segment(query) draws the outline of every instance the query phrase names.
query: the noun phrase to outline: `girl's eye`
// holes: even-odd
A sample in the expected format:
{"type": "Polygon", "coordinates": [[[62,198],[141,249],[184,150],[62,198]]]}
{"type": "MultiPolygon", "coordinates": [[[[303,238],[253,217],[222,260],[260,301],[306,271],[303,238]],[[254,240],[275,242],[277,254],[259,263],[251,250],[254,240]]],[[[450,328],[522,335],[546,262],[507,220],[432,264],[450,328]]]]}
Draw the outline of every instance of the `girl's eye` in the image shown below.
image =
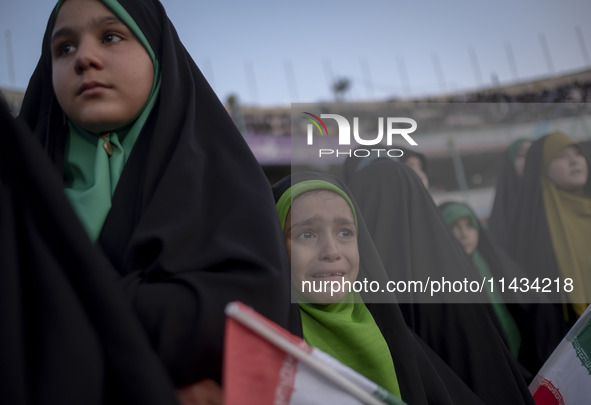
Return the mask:
{"type": "Polygon", "coordinates": [[[103,38],[103,42],[108,43],[114,43],[122,41],[123,39],[120,35],[112,33],[108,33],[110,34],[106,34],[103,38]]]}
{"type": "Polygon", "coordinates": [[[61,49],[61,54],[65,54],[69,53],[73,50],[73,46],[70,44],[65,44],[61,49]]]}
{"type": "Polygon", "coordinates": [[[313,236],[312,232],[308,231],[304,231],[297,235],[298,240],[299,239],[309,239],[313,237],[313,236]]]}
{"type": "Polygon", "coordinates": [[[349,237],[354,237],[355,235],[354,231],[350,229],[344,229],[340,231],[339,231],[338,235],[342,237],[351,238],[349,237]]]}
{"type": "Polygon", "coordinates": [[[55,49],[56,49],[55,53],[57,56],[61,56],[66,55],[73,52],[75,50],[75,46],[71,43],[70,42],[66,42],[66,43],[59,44],[55,49]]]}

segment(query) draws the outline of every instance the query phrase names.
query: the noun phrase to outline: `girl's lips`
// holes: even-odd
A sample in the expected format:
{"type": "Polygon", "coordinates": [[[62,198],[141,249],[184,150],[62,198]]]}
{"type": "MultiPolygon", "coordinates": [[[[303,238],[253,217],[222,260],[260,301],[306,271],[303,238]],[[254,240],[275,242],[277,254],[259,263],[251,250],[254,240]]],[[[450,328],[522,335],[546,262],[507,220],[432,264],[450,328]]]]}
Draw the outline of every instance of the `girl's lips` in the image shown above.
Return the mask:
{"type": "Polygon", "coordinates": [[[346,274],[343,272],[325,272],[321,273],[317,273],[312,275],[313,278],[335,277],[342,277],[346,274]]]}
{"type": "Polygon", "coordinates": [[[100,92],[103,89],[107,88],[107,86],[99,82],[95,81],[91,81],[87,82],[84,82],[78,89],[77,95],[88,94],[92,94],[100,92]]]}

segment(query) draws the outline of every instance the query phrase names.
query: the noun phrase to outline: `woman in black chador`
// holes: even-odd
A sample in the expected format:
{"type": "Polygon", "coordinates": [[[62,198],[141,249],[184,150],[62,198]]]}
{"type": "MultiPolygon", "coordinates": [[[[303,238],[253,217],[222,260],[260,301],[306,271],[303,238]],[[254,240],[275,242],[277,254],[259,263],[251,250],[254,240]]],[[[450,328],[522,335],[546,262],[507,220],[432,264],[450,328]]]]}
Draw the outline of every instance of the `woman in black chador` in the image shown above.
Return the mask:
{"type": "Polygon", "coordinates": [[[526,138],[520,138],[511,143],[505,152],[502,159],[496,182],[495,195],[491,212],[488,222],[488,228],[490,233],[503,248],[507,250],[508,241],[511,230],[512,219],[521,186],[521,180],[525,163],[526,156],[532,141],[526,138]]]}
{"type": "Polygon", "coordinates": [[[532,284],[537,278],[539,285],[547,287],[543,296],[553,303],[537,306],[537,315],[529,318],[531,338],[536,344],[530,348],[528,363],[531,369],[537,371],[585,309],[591,299],[591,251],[588,244],[591,239],[591,184],[588,173],[589,164],[578,143],[568,135],[556,131],[535,141],[529,149],[523,175],[522,186],[517,203],[508,247],[509,253],[524,270],[532,284]]]}
{"type": "Polygon", "coordinates": [[[223,351],[224,307],[228,301],[240,300],[285,327],[290,306],[287,263],[269,184],[239,132],[179,39],[159,0],[67,0],[58,2],[48,21],[40,59],[26,91],[18,124],[3,113],[2,181],[1,266],[3,277],[11,277],[18,294],[7,286],[2,307],[11,327],[2,347],[10,360],[0,362],[12,378],[3,378],[2,403],[24,403],[24,397],[39,397],[41,403],[116,403],[126,397],[128,403],[166,403],[148,393],[157,385],[131,375],[146,373],[153,367],[141,365],[143,356],[120,343],[133,332],[150,344],[169,376],[158,381],[180,388],[205,380],[220,383],[223,351]],[[130,322],[104,311],[105,305],[120,306],[136,321],[130,322]],[[4,387],[13,400],[5,402],[4,387]],[[109,333],[122,338],[107,340],[109,333]],[[121,364],[133,369],[128,375],[121,364]]]}

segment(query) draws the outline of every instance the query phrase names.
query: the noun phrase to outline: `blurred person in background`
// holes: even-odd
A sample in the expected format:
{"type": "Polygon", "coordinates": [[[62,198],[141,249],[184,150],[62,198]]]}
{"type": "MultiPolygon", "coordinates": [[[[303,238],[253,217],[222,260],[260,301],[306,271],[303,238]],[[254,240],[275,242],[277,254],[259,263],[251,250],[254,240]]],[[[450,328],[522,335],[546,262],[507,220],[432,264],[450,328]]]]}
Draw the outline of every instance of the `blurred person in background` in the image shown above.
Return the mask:
{"type": "Polygon", "coordinates": [[[390,157],[386,154],[382,152],[379,156],[375,151],[371,156],[363,157],[351,156],[346,159],[343,169],[343,178],[347,181],[357,172],[373,161],[379,159],[388,159],[404,163],[414,171],[428,191],[430,185],[427,170],[427,159],[424,154],[401,146],[392,146],[392,150],[399,150],[399,157],[390,157]]]}
{"type": "Polygon", "coordinates": [[[526,138],[520,138],[511,143],[504,153],[496,180],[495,195],[491,212],[487,225],[490,233],[505,250],[508,242],[510,224],[514,210],[520,187],[526,156],[532,141],[526,138]]]}
{"type": "Polygon", "coordinates": [[[508,242],[508,251],[513,258],[525,271],[530,283],[538,281],[547,287],[544,295],[554,303],[539,306],[539,315],[531,318],[532,326],[528,329],[537,345],[531,350],[529,362],[534,367],[540,367],[588,305],[591,291],[591,251],[588,244],[591,239],[591,185],[588,174],[588,161],[575,140],[564,133],[556,132],[547,135],[535,141],[529,149],[523,174],[522,187],[516,206],[508,242]]]}
{"type": "Polygon", "coordinates": [[[471,208],[467,204],[458,202],[444,202],[439,208],[445,221],[450,228],[453,234],[471,260],[479,275],[493,281],[486,286],[491,302],[492,309],[497,319],[496,325],[501,335],[514,357],[520,361],[521,369],[526,381],[530,381],[537,370],[528,370],[526,366],[521,364],[521,347],[533,344],[531,342],[523,342],[521,328],[523,318],[529,316],[528,312],[531,306],[519,300],[511,300],[511,303],[505,303],[505,297],[501,292],[500,280],[506,280],[506,284],[515,277],[519,279],[525,276],[523,271],[496,242],[488,233],[471,208]]]}
{"type": "MultiPolygon", "coordinates": [[[[476,275],[473,266],[445,223],[432,198],[414,171],[404,164],[386,159],[380,159],[369,163],[349,177],[348,185],[358,204],[388,276],[392,280],[424,281],[430,278],[454,280],[473,279],[476,275]]],[[[489,305],[475,304],[429,303],[413,302],[414,297],[399,304],[408,326],[447,363],[485,403],[531,403],[532,399],[516,360],[510,352],[495,326],[496,318],[489,305]],[[505,386],[502,391],[494,387],[505,386]]],[[[489,301],[485,295],[477,300],[481,304],[489,301]]]]}

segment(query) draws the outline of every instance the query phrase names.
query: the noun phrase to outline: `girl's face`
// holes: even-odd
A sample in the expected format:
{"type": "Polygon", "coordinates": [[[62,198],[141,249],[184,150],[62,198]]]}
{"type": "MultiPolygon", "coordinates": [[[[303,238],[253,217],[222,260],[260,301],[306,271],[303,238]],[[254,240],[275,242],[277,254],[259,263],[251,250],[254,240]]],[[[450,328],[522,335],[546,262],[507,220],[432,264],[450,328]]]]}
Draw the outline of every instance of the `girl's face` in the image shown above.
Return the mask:
{"type": "Polygon", "coordinates": [[[454,235],[459,242],[462,246],[466,254],[471,255],[476,249],[478,244],[479,236],[478,230],[473,226],[471,221],[469,217],[464,217],[453,223],[451,227],[454,235]]]}
{"type": "Polygon", "coordinates": [[[145,104],[150,94],[154,79],[154,71],[151,59],[144,47],[125,24],[98,0],[66,0],[60,8],[52,35],[51,43],[53,86],[58,101],[64,112],[74,123],[91,132],[102,133],[114,130],[127,124],[138,114],[145,104]]]}
{"type": "Polygon", "coordinates": [[[515,157],[514,162],[515,170],[519,177],[522,177],[526,159],[527,153],[532,143],[531,141],[526,141],[521,143],[518,148],[515,157]]]}
{"type": "Polygon", "coordinates": [[[296,289],[312,302],[328,303],[340,301],[346,294],[342,292],[331,296],[330,282],[336,281],[340,283],[343,279],[352,283],[356,280],[359,270],[359,255],[355,222],[350,206],[341,196],[329,191],[320,190],[305,193],[295,198],[287,216],[284,234],[291,263],[292,281],[296,289]],[[309,293],[306,285],[316,286],[325,285],[325,281],[328,287],[325,293],[309,293]]]}
{"type": "Polygon", "coordinates": [[[579,191],[583,188],[587,181],[588,173],[587,161],[578,147],[573,144],[562,149],[552,160],[548,168],[548,175],[550,179],[558,188],[566,191],[575,192],[579,191]]]}

